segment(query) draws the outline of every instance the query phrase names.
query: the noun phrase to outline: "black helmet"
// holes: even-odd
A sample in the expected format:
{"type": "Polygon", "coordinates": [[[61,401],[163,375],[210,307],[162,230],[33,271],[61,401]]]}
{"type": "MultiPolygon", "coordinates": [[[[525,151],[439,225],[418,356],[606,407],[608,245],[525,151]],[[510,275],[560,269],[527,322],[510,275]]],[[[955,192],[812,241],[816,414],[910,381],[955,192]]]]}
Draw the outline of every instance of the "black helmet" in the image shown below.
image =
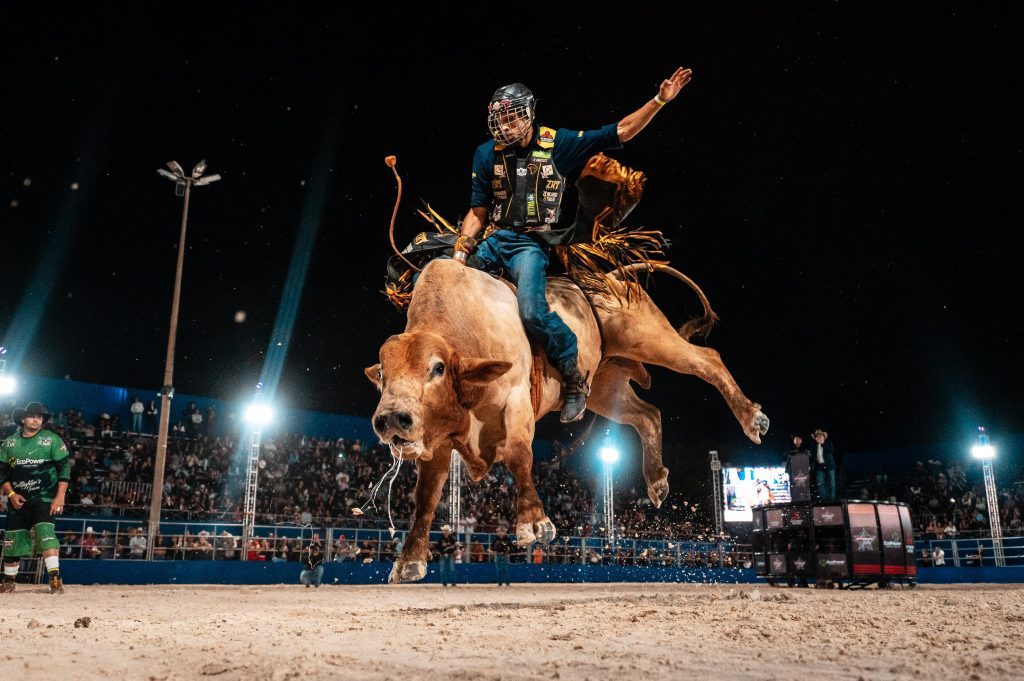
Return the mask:
{"type": "Polygon", "coordinates": [[[488,106],[488,129],[498,143],[507,145],[517,143],[526,136],[532,125],[536,104],[535,95],[522,83],[515,83],[501,87],[495,91],[488,106]],[[521,124],[526,120],[526,125],[521,124]]]}

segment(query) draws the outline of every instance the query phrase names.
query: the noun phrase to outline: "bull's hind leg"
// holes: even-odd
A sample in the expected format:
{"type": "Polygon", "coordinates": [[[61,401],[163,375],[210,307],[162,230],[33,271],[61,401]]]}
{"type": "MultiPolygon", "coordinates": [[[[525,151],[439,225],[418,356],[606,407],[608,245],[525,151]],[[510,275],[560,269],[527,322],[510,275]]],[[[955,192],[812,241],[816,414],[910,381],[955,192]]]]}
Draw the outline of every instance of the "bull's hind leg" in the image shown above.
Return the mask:
{"type": "Polygon", "coordinates": [[[710,348],[694,345],[682,338],[647,295],[641,300],[624,309],[612,302],[601,300],[597,305],[602,333],[606,341],[606,355],[633,359],[645,364],[656,364],[684,374],[694,375],[716,387],[724,398],[750,440],[760,445],[760,436],[767,433],[769,424],[767,416],[761,412],[760,405],[752,402],[744,395],[723,363],[718,352],[710,348]]]}
{"type": "Polygon", "coordinates": [[[429,461],[418,460],[416,464],[417,468],[417,479],[414,492],[415,506],[414,522],[407,538],[400,558],[395,562],[388,579],[389,583],[417,581],[425,577],[429,555],[429,530],[435,515],[441,492],[448,475],[451,457],[434,455],[429,461]]]}
{"type": "Polygon", "coordinates": [[[656,508],[660,507],[669,493],[668,470],[662,463],[662,426],[660,410],[638,397],[630,384],[633,379],[645,387],[649,387],[649,375],[639,362],[617,358],[608,358],[600,367],[595,377],[588,407],[596,413],[615,422],[632,426],[640,436],[643,449],[643,470],[647,486],[648,496],[656,508]]]}

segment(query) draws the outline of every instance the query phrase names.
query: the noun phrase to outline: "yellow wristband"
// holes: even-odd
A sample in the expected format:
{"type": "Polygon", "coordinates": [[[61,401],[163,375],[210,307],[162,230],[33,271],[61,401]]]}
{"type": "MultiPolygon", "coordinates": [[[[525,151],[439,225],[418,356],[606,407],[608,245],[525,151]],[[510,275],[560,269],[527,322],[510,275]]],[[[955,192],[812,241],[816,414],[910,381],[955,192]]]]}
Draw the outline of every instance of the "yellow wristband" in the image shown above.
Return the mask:
{"type": "Polygon", "coordinates": [[[16,492],[12,490],[8,495],[9,497],[13,497],[16,493],[16,492]]]}
{"type": "Polygon", "coordinates": [[[654,100],[659,106],[663,106],[668,103],[667,102],[666,100],[662,100],[659,95],[654,96],[654,100]]]}

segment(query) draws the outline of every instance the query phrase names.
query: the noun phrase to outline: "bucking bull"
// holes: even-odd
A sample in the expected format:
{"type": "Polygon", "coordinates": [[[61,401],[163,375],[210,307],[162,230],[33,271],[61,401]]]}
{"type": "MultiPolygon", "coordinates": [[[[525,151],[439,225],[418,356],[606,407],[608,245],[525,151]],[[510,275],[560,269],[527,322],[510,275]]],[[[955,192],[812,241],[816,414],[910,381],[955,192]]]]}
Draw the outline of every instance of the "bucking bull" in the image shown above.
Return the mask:
{"type": "MultiPolygon", "coordinates": [[[[402,459],[416,461],[415,522],[389,577],[391,583],[423,579],[429,555],[428,534],[449,469],[451,450],[459,451],[472,481],[479,481],[495,463],[503,460],[513,474],[518,491],[516,543],[550,542],[556,536],[555,526],[547,516],[532,480],[532,442],[537,418],[560,407],[561,375],[548,363],[544,370],[538,411],[531,400],[531,371],[534,359],[512,289],[501,280],[448,259],[436,259],[425,266],[412,295],[405,332],[391,337],[380,347],[380,363],[366,369],[366,375],[380,390],[381,398],[372,420],[376,434],[402,459]]],[[[627,283],[614,274],[608,274],[608,293],[586,294],[566,277],[548,279],[547,301],[577,335],[581,368],[593,377],[587,407],[595,413],[638,430],[643,446],[643,470],[650,499],[658,508],[668,495],[668,470],[662,463],[662,432],[660,410],[637,397],[629,381],[648,388],[651,380],[643,364],[653,364],[702,378],[720,391],[748,437],[757,444],[768,429],[768,418],[742,392],[715,350],[688,343],[688,326],[677,332],[649,296],[638,287],[627,297],[627,283]]],[[[666,266],[655,266],[695,286],[685,276],[666,266]]],[[[713,314],[702,293],[706,317],[713,314]]]]}

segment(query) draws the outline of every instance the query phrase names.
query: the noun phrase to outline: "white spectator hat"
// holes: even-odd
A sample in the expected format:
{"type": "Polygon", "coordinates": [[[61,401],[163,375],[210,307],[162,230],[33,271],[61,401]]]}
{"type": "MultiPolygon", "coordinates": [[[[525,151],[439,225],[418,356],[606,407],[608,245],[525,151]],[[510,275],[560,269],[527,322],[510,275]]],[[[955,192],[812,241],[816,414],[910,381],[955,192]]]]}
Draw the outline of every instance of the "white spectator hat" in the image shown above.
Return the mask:
{"type": "Polygon", "coordinates": [[[93,534],[94,532],[93,528],[90,526],[85,529],[85,534],[93,534]]]}
{"type": "Polygon", "coordinates": [[[198,536],[204,537],[208,537],[209,536],[209,532],[205,530],[199,532],[198,536]]]}
{"type": "Polygon", "coordinates": [[[451,531],[452,529],[452,527],[450,525],[446,524],[441,527],[442,532],[443,531],[451,531]]]}

